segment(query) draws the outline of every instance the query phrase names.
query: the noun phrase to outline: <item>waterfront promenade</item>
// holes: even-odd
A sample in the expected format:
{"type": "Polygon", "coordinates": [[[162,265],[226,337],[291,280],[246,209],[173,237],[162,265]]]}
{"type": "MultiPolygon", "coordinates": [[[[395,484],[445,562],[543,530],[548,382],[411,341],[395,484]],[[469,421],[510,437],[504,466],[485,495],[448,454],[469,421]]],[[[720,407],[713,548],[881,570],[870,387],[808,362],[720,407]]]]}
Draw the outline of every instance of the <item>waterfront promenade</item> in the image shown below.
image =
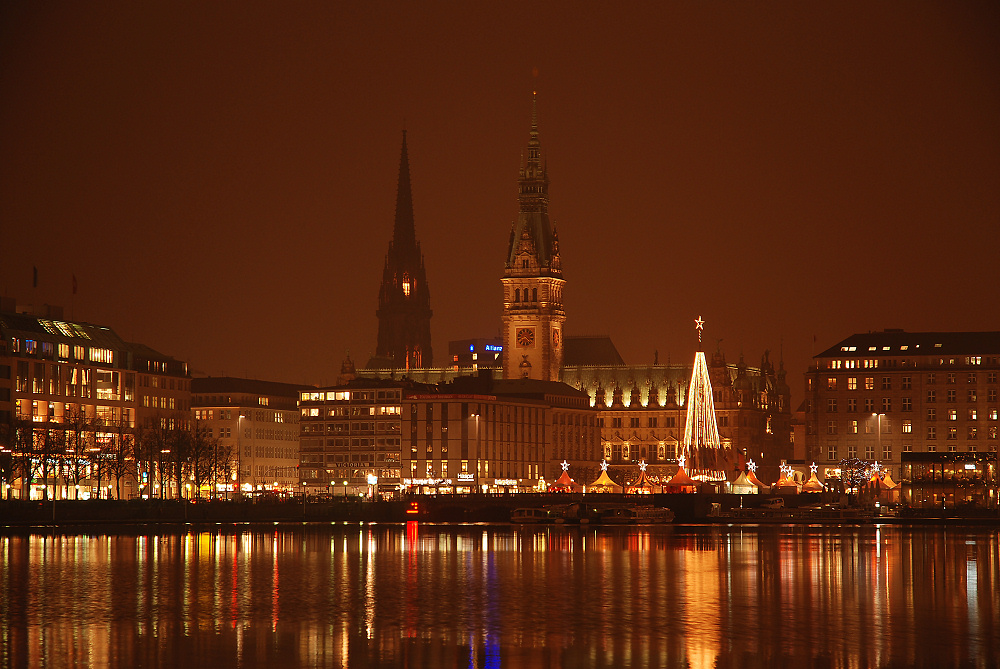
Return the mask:
{"type": "Polygon", "coordinates": [[[65,526],[93,527],[102,525],[294,522],[402,522],[409,521],[467,523],[484,522],[509,522],[513,509],[579,503],[584,506],[631,505],[647,504],[672,509],[677,523],[757,524],[768,523],[864,524],[869,523],[951,522],[1000,523],[997,509],[917,509],[893,508],[890,513],[854,507],[838,508],[834,505],[817,508],[820,499],[788,497],[785,509],[768,509],[761,506],[762,499],[749,499],[736,495],[661,494],[657,495],[508,494],[504,495],[464,495],[414,496],[403,499],[370,501],[357,498],[343,498],[319,501],[296,498],[281,500],[85,500],[31,501],[9,500],[0,502],[0,531],[34,527],[65,526]]]}

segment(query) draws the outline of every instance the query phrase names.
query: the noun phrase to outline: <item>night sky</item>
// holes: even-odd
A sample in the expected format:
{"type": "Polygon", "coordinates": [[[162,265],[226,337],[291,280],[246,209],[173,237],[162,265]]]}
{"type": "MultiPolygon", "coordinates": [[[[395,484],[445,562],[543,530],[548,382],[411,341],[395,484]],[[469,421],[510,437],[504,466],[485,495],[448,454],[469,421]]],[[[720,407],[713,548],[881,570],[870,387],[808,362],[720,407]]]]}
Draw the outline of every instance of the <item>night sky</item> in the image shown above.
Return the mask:
{"type": "Polygon", "coordinates": [[[694,318],[704,316],[709,349],[720,339],[728,359],[757,363],[764,348],[783,352],[796,402],[810,356],[855,332],[891,327],[915,330],[999,330],[1000,322],[1000,8],[989,2],[763,3],[684,2],[617,7],[612,3],[184,3],[22,3],[0,8],[0,292],[26,303],[64,304],[68,317],[110,326],[124,336],[190,362],[193,374],[234,375],[298,383],[332,384],[347,350],[362,365],[375,348],[378,285],[392,228],[402,128],[407,128],[416,222],[430,282],[435,362],[445,364],[449,339],[497,335],[500,316],[500,278],[516,202],[516,171],[528,138],[532,90],[537,90],[541,140],[550,175],[550,213],[558,226],[566,286],[567,334],[610,334],[628,363],[690,362],[695,348],[694,318]]]}

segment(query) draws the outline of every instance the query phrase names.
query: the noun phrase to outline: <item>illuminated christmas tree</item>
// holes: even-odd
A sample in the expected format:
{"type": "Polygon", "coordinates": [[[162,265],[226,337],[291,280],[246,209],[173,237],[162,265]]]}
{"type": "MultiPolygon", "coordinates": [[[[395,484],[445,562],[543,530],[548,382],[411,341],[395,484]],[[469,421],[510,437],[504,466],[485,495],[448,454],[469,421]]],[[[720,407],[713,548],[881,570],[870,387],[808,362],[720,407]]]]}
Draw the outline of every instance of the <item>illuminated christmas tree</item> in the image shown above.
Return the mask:
{"type": "Polygon", "coordinates": [[[689,472],[692,477],[704,480],[721,480],[725,478],[725,457],[722,451],[715,412],[713,392],[706,358],[701,346],[704,321],[699,317],[695,320],[698,337],[699,349],[696,353],[695,360],[686,400],[687,414],[683,441],[682,445],[689,472]]]}

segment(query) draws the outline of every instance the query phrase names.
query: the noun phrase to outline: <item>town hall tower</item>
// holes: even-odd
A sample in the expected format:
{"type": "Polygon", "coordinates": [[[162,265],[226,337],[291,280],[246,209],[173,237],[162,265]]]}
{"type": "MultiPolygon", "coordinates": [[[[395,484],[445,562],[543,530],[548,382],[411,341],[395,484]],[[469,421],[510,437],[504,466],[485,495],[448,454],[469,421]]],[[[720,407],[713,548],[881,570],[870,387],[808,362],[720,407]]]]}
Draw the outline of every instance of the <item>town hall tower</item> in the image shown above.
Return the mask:
{"type": "Polygon", "coordinates": [[[527,155],[519,170],[518,187],[519,212],[512,226],[502,283],[503,295],[502,335],[504,354],[503,379],[527,378],[551,381],[559,381],[563,357],[563,326],[565,319],[562,297],[563,283],[557,233],[550,224],[548,209],[548,185],[547,166],[542,162],[537,121],[537,107],[533,97],[532,118],[527,155]]]}

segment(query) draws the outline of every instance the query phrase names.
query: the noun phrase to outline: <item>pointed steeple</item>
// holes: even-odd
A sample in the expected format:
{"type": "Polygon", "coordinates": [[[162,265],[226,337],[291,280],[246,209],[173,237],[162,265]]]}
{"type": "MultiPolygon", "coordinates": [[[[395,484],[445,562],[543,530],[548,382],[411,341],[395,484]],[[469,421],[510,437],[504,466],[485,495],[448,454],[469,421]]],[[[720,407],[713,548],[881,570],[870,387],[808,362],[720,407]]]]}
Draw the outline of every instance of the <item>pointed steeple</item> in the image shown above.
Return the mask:
{"type": "MultiPolygon", "coordinates": [[[[504,300],[502,325],[504,356],[503,377],[507,379],[524,377],[549,381],[558,380],[562,372],[564,311],[562,296],[564,285],[557,237],[548,215],[548,182],[547,170],[542,160],[537,117],[537,96],[533,95],[529,139],[526,152],[522,153],[518,176],[518,214],[511,227],[503,278],[504,300]]],[[[621,403],[620,390],[615,398],[621,403]]]]}
{"type": "Polygon", "coordinates": [[[548,212],[548,182],[547,167],[542,163],[537,116],[537,94],[533,94],[531,123],[526,158],[522,157],[518,180],[518,193],[519,209],[518,216],[512,227],[506,268],[525,268],[524,259],[530,259],[527,269],[533,273],[538,271],[554,276],[561,276],[561,269],[558,259],[558,250],[554,243],[554,235],[548,212]]]}
{"type": "Polygon", "coordinates": [[[415,244],[414,216],[406,136],[407,131],[403,130],[403,135],[398,180],[393,241],[395,245],[404,245],[415,244]]]}
{"type": "Polygon", "coordinates": [[[368,368],[381,367],[407,369],[431,366],[433,361],[429,323],[432,314],[423,257],[416,239],[406,134],[404,129],[399,167],[396,206],[393,234],[385,259],[382,284],[379,293],[379,307],[376,313],[379,323],[376,354],[368,363],[368,368]]]}

